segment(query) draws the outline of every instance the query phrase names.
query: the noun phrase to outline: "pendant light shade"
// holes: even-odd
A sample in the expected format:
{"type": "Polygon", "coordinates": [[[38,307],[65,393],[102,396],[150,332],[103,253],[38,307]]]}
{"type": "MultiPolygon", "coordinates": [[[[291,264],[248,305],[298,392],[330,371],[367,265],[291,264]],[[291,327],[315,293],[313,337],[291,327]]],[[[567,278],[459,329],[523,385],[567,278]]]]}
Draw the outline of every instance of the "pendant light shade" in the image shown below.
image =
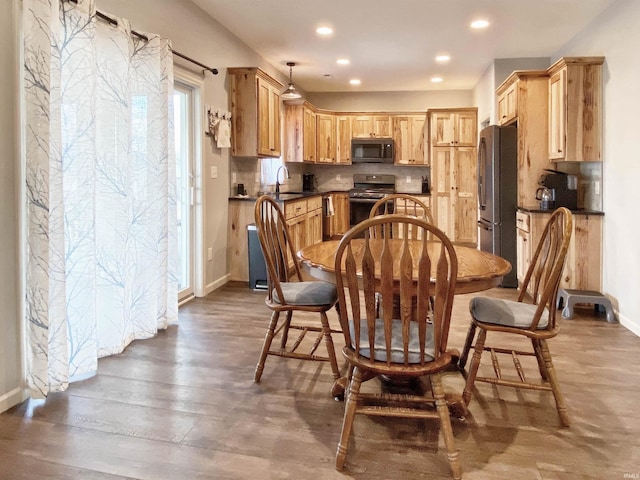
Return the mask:
{"type": "Polygon", "coordinates": [[[293,62],[288,62],[287,64],[290,69],[290,80],[287,88],[282,92],[281,97],[286,100],[291,99],[297,99],[301,98],[301,94],[297,91],[293,83],[292,78],[292,68],[296,64],[293,62]]]}

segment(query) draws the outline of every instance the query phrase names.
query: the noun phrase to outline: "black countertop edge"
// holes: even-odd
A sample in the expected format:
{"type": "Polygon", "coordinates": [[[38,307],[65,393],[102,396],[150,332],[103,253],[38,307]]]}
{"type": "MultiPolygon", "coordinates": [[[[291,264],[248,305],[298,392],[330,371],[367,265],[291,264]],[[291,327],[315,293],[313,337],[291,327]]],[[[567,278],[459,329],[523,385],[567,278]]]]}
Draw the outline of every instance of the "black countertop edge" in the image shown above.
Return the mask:
{"type": "MultiPolygon", "coordinates": [[[[542,209],[538,206],[518,206],[517,210],[530,213],[551,213],[555,210],[546,210],[542,209]]],[[[575,215],[585,215],[604,216],[604,212],[600,211],[591,210],[585,209],[577,209],[575,210],[569,210],[575,215]]]]}
{"type": "MultiPolygon", "coordinates": [[[[340,190],[330,190],[326,191],[302,192],[282,192],[278,195],[273,192],[266,193],[277,200],[287,201],[301,199],[321,195],[326,195],[336,193],[348,193],[348,191],[340,190]]],[[[256,201],[258,197],[256,196],[241,196],[235,195],[228,198],[231,201],[256,201]]],[[[431,193],[405,192],[395,192],[399,193],[418,196],[431,196],[431,193]]]]}

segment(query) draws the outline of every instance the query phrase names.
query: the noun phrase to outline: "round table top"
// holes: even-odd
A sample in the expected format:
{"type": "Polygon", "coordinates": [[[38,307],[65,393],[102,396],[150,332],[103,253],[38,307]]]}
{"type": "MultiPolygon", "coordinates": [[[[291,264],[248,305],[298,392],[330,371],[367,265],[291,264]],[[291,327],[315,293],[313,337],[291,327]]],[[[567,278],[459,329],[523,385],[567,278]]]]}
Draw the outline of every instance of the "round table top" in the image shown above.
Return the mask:
{"type": "MultiPolygon", "coordinates": [[[[455,293],[469,293],[482,291],[498,286],[503,276],[510,272],[512,267],[508,261],[498,256],[469,247],[454,245],[458,261],[458,272],[455,293]]],[[[297,254],[305,271],[315,278],[326,281],[335,282],[335,255],[340,240],[329,240],[302,248],[297,254]]],[[[432,263],[436,265],[439,251],[434,242],[430,255],[433,259],[432,263]]],[[[356,248],[365,242],[361,239],[353,239],[351,247],[356,248]]],[[[396,241],[391,243],[400,246],[401,241],[396,241]]],[[[420,248],[421,242],[416,242],[416,247],[420,248]]]]}

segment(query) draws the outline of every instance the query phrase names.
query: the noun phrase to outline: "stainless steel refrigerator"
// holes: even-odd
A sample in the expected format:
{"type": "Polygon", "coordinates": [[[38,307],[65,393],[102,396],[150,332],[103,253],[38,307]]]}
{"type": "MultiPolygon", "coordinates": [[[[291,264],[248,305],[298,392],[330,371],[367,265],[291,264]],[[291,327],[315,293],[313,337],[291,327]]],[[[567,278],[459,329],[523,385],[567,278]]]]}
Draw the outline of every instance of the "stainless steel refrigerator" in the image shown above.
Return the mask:
{"type": "Polygon", "coordinates": [[[502,127],[496,126],[488,126],[481,131],[479,136],[478,157],[478,170],[479,228],[480,250],[492,253],[508,260],[512,266],[511,272],[505,276],[501,285],[505,287],[517,287],[516,266],[516,220],[517,194],[517,128],[513,126],[502,127]]]}

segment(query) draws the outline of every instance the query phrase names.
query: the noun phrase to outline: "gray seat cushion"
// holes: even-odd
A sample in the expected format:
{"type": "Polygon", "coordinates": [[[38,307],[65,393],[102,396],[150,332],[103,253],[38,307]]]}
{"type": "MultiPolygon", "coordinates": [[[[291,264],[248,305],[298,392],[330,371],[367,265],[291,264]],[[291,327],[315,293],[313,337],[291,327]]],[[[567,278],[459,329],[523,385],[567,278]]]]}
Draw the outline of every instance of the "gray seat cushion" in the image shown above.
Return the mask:
{"type": "MultiPolygon", "coordinates": [[[[404,363],[404,358],[402,334],[402,321],[396,318],[392,323],[391,356],[392,363],[404,363]]],[[[382,319],[377,319],[375,326],[375,334],[374,347],[375,351],[374,360],[385,362],[387,361],[387,353],[385,345],[384,332],[384,324],[382,319]]],[[[420,351],[417,322],[410,322],[409,357],[408,359],[409,363],[420,363],[420,351]]],[[[368,331],[367,320],[361,320],[360,343],[360,355],[371,359],[371,354],[369,346],[368,331]]],[[[428,325],[425,341],[425,361],[432,361],[434,358],[434,346],[433,329],[431,325],[428,325]]],[[[350,320],[349,325],[351,337],[355,339],[354,323],[350,320]]]]}
{"type": "MultiPolygon", "coordinates": [[[[537,306],[520,302],[483,297],[474,297],[470,302],[470,310],[474,318],[483,323],[507,326],[526,329],[530,327],[537,306]]],[[[545,329],[548,324],[548,319],[549,313],[547,308],[545,307],[538,325],[538,329],[545,329]]]]}
{"type": "MultiPolygon", "coordinates": [[[[280,284],[286,303],[290,305],[307,306],[311,306],[332,305],[337,299],[337,292],[335,284],[321,281],[310,281],[306,282],[284,282],[280,284]]],[[[283,303],[278,297],[276,289],[274,289],[272,293],[274,301],[278,303],[283,303]]]]}

